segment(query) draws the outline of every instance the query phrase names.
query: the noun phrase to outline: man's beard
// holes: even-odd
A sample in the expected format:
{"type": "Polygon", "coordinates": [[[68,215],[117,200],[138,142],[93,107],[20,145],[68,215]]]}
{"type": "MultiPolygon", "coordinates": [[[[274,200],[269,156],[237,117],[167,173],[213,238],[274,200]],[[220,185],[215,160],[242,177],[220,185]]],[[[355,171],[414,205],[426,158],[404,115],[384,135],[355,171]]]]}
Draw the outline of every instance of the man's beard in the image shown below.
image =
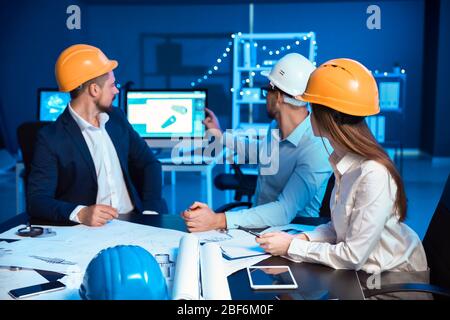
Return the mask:
{"type": "Polygon", "coordinates": [[[268,110],[267,113],[268,118],[272,120],[275,119],[275,114],[272,112],[268,110]]]}
{"type": "Polygon", "coordinates": [[[277,112],[275,105],[275,103],[272,99],[271,100],[269,96],[266,102],[266,111],[268,118],[272,120],[276,118],[277,112]]]}
{"type": "Polygon", "coordinates": [[[107,112],[111,111],[113,107],[112,108],[112,104],[111,104],[107,106],[103,105],[98,102],[96,102],[96,106],[99,111],[102,112],[107,112]]]}
{"type": "Polygon", "coordinates": [[[275,119],[276,113],[276,112],[269,107],[267,107],[267,110],[266,108],[268,118],[272,120],[275,119]]]}

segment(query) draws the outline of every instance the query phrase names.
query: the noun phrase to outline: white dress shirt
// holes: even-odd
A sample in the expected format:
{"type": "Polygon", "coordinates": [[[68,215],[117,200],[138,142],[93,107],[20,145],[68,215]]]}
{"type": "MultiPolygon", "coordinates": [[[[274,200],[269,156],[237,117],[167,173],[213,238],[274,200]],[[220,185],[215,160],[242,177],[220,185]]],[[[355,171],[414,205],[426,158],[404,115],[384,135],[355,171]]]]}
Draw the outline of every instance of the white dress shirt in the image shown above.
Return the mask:
{"type": "MultiPolygon", "coordinates": [[[[119,214],[131,212],[134,208],[127,189],[116,150],[104,126],[109,119],[108,113],[101,113],[98,115],[99,127],[97,128],[85,120],[76,113],[69,103],[68,107],[71,115],[79,127],[85,140],[93,160],[96,172],[98,189],[96,201],[96,204],[102,204],[111,206],[118,210],[119,214]]],[[[70,220],[79,223],[78,212],[86,206],[78,205],[72,212],[70,216],[70,220]]]]}
{"type": "Polygon", "coordinates": [[[375,161],[365,159],[352,153],[347,153],[339,162],[334,152],[329,159],[335,173],[336,181],[330,201],[331,215],[330,223],[319,226],[313,231],[304,233],[309,237],[310,241],[301,240],[297,238],[292,241],[288,250],[288,256],[294,260],[323,264],[336,269],[348,269],[361,270],[371,273],[379,273],[385,271],[427,271],[427,263],[425,253],[421,242],[416,233],[405,224],[400,222],[394,208],[394,204],[397,187],[392,177],[386,167],[375,161]]]}

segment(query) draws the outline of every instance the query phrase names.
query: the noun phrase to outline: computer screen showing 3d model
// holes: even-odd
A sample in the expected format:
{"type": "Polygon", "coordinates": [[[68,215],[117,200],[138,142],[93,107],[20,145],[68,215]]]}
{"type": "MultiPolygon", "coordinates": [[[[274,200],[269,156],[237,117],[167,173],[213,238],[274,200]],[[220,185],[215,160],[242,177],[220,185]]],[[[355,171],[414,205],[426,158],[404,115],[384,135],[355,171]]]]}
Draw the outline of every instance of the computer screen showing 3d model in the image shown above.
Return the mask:
{"type": "Polygon", "coordinates": [[[207,95],[206,90],[185,91],[179,90],[152,91],[148,90],[135,90],[127,92],[127,118],[133,127],[141,137],[145,138],[204,137],[204,125],[202,122],[205,117],[204,111],[207,95]]]}
{"type": "MultiPolygon", "coordinates": [[[[56,89],[38,89],[38,117],[39,121],[55,121],[59,116],[63,112],[70,101],[71,100],[69,92],[61,92],[56,89]]],[[[117,94],[114,99],[112,104],[115,108],[119,106],[119,94],[117,94]]]]}
{"type": "Polygon", "coordinates": [[[52,90],[44,90],[40,91],[39,96],[39,112],[38,116],[40,121],[55,121],[62,112],[63,112],[70,100],[70,94],[65,92],[60,92],[56,90],[52,90]]]}

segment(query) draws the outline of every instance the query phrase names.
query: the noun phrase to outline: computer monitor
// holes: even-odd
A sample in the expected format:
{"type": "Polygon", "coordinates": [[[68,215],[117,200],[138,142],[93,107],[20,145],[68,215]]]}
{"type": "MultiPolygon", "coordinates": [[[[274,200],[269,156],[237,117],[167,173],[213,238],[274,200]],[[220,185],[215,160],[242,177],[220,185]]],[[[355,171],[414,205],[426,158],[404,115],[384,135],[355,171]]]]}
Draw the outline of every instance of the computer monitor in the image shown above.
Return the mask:
{"type": "Polygon", "coordinates": [[[205,116],[204,110],[207,105],[207,89],[198,89],[196,90],[131,90],[126,93],[126,111],[128,120],[135,130],[142,138],[153,139],[169,139],[173,137],[179,137],[202,138],[205,133],[205,127],[203,123],[205,116]]]}
{"type": "MultiPolygon", "coordinates": [[[[70,101],[70,92],[61,92],[54,88],[44,89],[42,88],[38,90],[38,117],[39,121],[55,121],[58,117],[65,109],[67,105],[70,101]]],[[[113,102],[114,107],[119,107],[119,94],[117,94],[113,102]]]]}
{"type": "Polygon", "coordinates": [[[382,112],[393,112],[400,113],[404,112],[405,104],[406,80],[406,74],[398,73],[379,73],[374,75],[377,82],[379,94],[379,98],[380,108],[382,112]]]}
{"type": "Polygon", "coordinates": [[[400,103],[400,89],[401,83],[398,81],[381,81],[379,84],[380,108],[383,110],[398,110],[401,108],[400,103]]]}

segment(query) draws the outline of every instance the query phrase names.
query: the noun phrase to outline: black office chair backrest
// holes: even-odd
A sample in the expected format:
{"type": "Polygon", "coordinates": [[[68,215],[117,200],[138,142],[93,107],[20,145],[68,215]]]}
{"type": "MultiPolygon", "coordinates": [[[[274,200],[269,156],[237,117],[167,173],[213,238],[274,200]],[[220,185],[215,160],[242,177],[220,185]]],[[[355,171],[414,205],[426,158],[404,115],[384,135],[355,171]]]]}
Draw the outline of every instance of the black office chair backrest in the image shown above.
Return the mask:
{"type": "Polygon", "coordinates": [[[243,196],[247,196],[249,202],[255,193],[256,189],[257,179],[257,175],[244,174],[241,169],[239,165],[235,163],[230,163],[234,173],[230,174],[223,173],[218,175],[214,178],[214,184],[217,189],[222,190],[235,190],[235,201],[241,201],[243,196]]]}
{"type": "Polygon", "coordinates": [[[441,197],[433,216],[423,241],[423,245],[426,253],[429,269],[430,267],[430,283],[450,290],[450,175],[449,175],[441,197]]]}
{"type": "Polygon", "coordinates": [[[30,172],[32,159],[33,157],[37,135],[39,130],[53,122],[27,122],[20,125],[17,129],[17,135],[19,146],[21,150],[24,165],[25,169],[25,173],[23,177],[26,185],[28,176],[30,172]]]}
{"type": "Polygon", "coordinates": [[[330,202],[332,191],[334,187],[335,183],[335,177],[332,173],[328,181],[325,193],[323,198],[321,207],[319,211],[319,217],[331,218],[330,206],[330,202]]]}

